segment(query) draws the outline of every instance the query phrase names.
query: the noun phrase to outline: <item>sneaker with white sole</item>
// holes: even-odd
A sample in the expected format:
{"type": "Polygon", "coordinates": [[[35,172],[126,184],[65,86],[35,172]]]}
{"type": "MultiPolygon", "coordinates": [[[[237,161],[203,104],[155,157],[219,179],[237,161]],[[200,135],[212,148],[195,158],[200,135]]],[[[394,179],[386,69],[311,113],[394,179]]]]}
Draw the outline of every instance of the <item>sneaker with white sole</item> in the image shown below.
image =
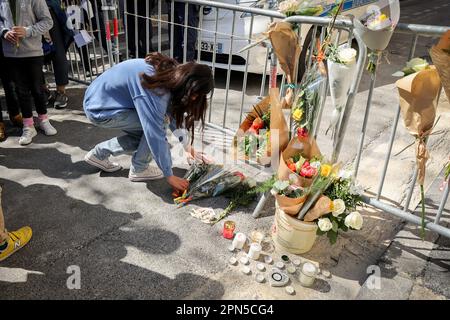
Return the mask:
{"type": "Polygon", "coordinates": [[[22,135],[19,140],[19,144],[22,145],[27,145],[31,143],[33,138],[37,135],[37,132],[34,126],[24,126],[22,130],[22,135]]]}
{"type": "Polygon", "coordinates": [[[141,172],[135,172],[135,170],[132,166],[130,169],[129,175],[129,179],[134,182],[138,182],[142,181],[153,180],[159,179],[163,177],[163,173],[159,168],[150,166],[148,168],[141,172]]]}
{"type": "Polygon", "coordinates": [[[122,166],[116,163],[112,162],[107,159],[103,160],[98,159],[93,153],[93,149],[85,155],[85,161],[89,164],[98,168],[106,172],[115,172],[122,169],[122,166]]]}
{"type": "Polygon", "coordinates": [[[50,136],[56,135],[57,134],[57,130],[53,127],[48,119],[40,121],[39,122],[39,128],[43,131],[45,135],[50,136]]]}

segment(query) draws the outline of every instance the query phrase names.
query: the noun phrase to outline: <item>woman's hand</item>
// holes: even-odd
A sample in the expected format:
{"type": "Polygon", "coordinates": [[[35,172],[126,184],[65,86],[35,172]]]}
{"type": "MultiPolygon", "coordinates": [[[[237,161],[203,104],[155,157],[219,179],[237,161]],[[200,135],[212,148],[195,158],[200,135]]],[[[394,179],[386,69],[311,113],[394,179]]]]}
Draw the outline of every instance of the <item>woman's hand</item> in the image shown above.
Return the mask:
{"type": "Polygon", "coordinates": [[[176,176],[172,175],[172,176],[167,177],[167,181],[175,190],[183,192],[184,191],[188,189],[189,185],[189,184],[188,180],[180,178],[176,176]]]}
{"type": "Polygon", "coordinates": [[[186,151],[187,160],[189,164],[191,164],[196,161],[199,162],[207,164],[210,164],[214,162],[214,160],[203,152],[196,152],[191,146],[190,150],[186,151]]]}

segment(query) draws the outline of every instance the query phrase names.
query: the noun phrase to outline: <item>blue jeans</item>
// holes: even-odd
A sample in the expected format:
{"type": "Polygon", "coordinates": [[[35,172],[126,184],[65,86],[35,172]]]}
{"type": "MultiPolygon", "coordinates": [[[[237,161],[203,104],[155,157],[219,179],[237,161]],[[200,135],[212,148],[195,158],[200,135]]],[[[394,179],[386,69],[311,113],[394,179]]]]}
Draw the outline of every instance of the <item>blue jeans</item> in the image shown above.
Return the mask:
{"type": "Polygon", "coordinates": [[[142,172],[147,168],[152,159],[152,155],[143,131],[140,120],[136,111],[134,110],[120,112],[109,119],[98,121],[90,119],[96,126],[104,128],[119,129],[123,131],[125,135],[113,138],[98,144],[94,147],[93,152],[96,157],[101,160],[107,159],[110,155],[115,156],[123,154],[133,154],[131,162],[135,172],[142,172]]]}

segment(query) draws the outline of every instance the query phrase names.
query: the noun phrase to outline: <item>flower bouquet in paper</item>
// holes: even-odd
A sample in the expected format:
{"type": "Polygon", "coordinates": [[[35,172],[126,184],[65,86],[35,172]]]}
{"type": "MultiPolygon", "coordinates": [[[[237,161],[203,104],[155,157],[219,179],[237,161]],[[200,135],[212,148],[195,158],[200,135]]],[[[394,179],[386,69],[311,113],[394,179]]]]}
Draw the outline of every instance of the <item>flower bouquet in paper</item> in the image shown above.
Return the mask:
{"type": "Polygon", "coordinates": [[[288,140],[288,130],[287,125],[281,110],[281,104],[278,98],[279,94],[278,89],[271,89],[269,97],[264,98],[261,102],[254,106],[252,111],[248,113],[234,138],[233,144],[235,159],[249,160],[254,159],[261,164],[267,164],[271,161],[272,149],[278,150],[283,150],[287,144],[288,140]],[[274,131],[274,136],[270,133],[274,131]]]}
{"type": "Polygon", "coordinates": [[[287,214],[292,215],[296,215],[305,201],[307,196],[307,193],[305,189],[288,181],[277,180],[274,184],[271,193],[275,198],[278,204],[279,208],[287,214]]]}
{"type": "Polygon", "coordinates": [[[432,47],[430,51],[430,55],[435,66],[439,74],[444,90],[449,101],[450,101],[450,29],[442,36],[438,44],[432,47]]]}
{"type": "Polygon", "coordinates": [[[380,0],[372,5],[368,6],[364,14],[354,19],[355,32],[360,36],[366,45],[371,51],[369,54],[369,63],[367,67],[368,71],[372,74],[376,73],[376,68],[381,52],[386,49],[389,43],[400,17],[400,9],[399,0],[380,0]]]}
{"type": "Polygon", "coordinates": [[[416,140],[416,159],[418,170],[418,181],[421,190],[422,214],[422,236],[424,236],[425,220],[424,185],[426,163],[429,157],[428,151],[426,147],[426,139],[432,132],[435,123],[437,104],[437,99],[441,84],[438,72],[434,66],[426,66],[422,64],[421,70],[408,75],[396,81],[396,85],[398,90],[400,107],[405,127],[416,140]]]}
{"type": "Polygon", "coordinates": [[[297,129],[302,129],[306,135],[313,134],[315,127],[317,124],[317,117],[322,103],[325,98],[327,77],[327,73],[324,65],[321,60],[316,60],[313,64],[310,69],[306,71],[300,84],[291,110],[294,124],[297,129]]]}
{"type": "Polygon", "coordinates": [[[276,55],[281,68],[285,73],[288,86],[285,96],[282,101],[282,108],[288,108],[291,106],[293,97],[293,89],[297,67],[301,51],[301,49],[297,33],[294,31],[291,24],[286,22],[274,22],[270,24],[265,34],[270,39],[275,55],[276,55]]]}
{"type": "Polygon", "coordinates": [[[333,145],[336,145],[336,132],[340,123],[341,115],[345,107],[351,82],[355,74],[356,66],[356,61],[357,51],[346,44],[341,46],[329,46],[327,52],[328,79],[329,81],[330,91],[333,107],[334,107],[329,126],[326,133],[331,130],[332,135],[333,145]]]}
{"type": "Polygon", "coordinates": [[[299,129],[300,133],[290,141],[287,147],[281,154],[279,166],[277,173],[280,180],[290,180],[292,183],[302,187],[307,187],[312,184],[312,179],[317,175],[322,157],[319,149],[314,139],[302,134],[301,129],[299,129]]]}

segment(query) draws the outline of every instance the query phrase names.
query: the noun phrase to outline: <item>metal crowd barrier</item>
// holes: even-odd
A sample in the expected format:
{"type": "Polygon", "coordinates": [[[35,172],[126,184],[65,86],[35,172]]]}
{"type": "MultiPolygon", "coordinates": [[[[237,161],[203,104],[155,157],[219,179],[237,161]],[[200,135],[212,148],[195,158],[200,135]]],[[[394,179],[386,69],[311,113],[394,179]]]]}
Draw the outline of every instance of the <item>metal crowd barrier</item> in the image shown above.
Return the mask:
{"type": "MultiPolygon", "coordinates": [[[[230,127],[227,121],[229,117],[228,107],[232,69],[236,67],[234,62],[236,49],[235,45],[237,41],[245,41],[246,45],[256,40],[250,36],[255,33],[255,20],[264,18],[268,21],[281,20],[299,24],[301,42],[305,38],[304,27],[311,32],[312,39],[316,38],[318,31],[322,40],[325,32],[320,32],[318,28],[327,27],[331,18],[298,16],[287,18],[277,11],[213,1],[197,0],[183,0],[184,6],[185,23],[177,25],[183,28],[183,41],[187,44],[188,30],[193,29],[198,33],[196,60],[204,62],[202,51],[204,44],[201,40],[206,33],[213,35],[208,62],[215,74],[219,68],[225,69],[226,75],[224,104],[221,108],[214,100],[214,93],[211,94],[208,121],[208,126],[232,135],[237,127],[230,127]],[[188,25],[189,5],[199,5],[199,26],[193,27],[188,25]],[[250,18],[248,36],[243,36],[235,29],[236,21],[244,16],[250,18]],[[231,26],[225,30],[219,29],[219,18],[231,13],[231,26]],[[214,17],[214,30],[203,27],[205,13],[214,17]],[[218,48],[219,38],[228,40],[228,52],[219,52],[218,48]],[[212,114],[222,112],[221,123],[212,123],[212,114]]],[[[83,49],[70,48],[68,56],[71,64],[71,75],[73,80],[88,84],[99,74],[122,59],[128,59],[130,55],[138,56],[138,45],[135,52],[128,52],[130,40],[127,30],[130,22],[129,17],[134,18],[134,29],[138,31],[139,19],[145,19],[145,37],[149,39],[150,29],[156,25],[157,34],[156,47],[158,51],[174,56],[174,0],[158,0],[152,11],[150,7],[150,1],[146,1],[145,14],[138,12],[138,0],[133,0],[134,11],[129,10],[130,1],[123,1],[123,16],[120,15],[120,1],[93,0],[91,9],[88,5],[85,11],[89,15],[93,10],[93,18],[85,26],[94,41],[86,46],[87,55],[83,53],[83,49]],[[118,22],[122,18],[124,31],[120,32],[118,22]],[[103,17],[104,32],[102,32],[102,22],[99,17],[103,17]],[[114,29],[110,30],[112,16],[114,29]]],[[[372,197],[364,196],[364,202],[407,221],[420,225],[420,218],[412,213],[409,208],[417,177],[417,170],[410,184],[405,204],[401,207],[392,205],[380,200],[385,182],[398,125],[400,113],[398,106],[385,156],[376,195],[372,197]]],[[[342,122],[338,132],[340,142],[335,149],[333,160],[338,159],[346,129],[347,128],[366,60],[366,48],[362,41],[353,31],[353,24],[351,18],[340,18],[336,20],[337,36],[335,41],[339,43],[343,33],[350,44],[354,39],[358,46],[357,76],[352,84],[342,122]]],[[[450,28],[444,27],[404,24],[399,24],[395,33],[405,33],[412,36],[409,58],[413,58],[419,37],[438,37],[450,28]]],[[[354,166],[355,179],[358,173],[369,119],[373,90],[375,86],[375,78],[371,83],[354,166]]],[[[444,210],[448,210],[449,181],[446,186],[434,221],[427,221],[426,228],[450,238],[450,229],[439,224],[444,210]]],[[[243,115],[256,101],[246,101],[248,85],[249,63],[253,58],[250,50],[245,53],[245,63],[239,70],[244,72],[239,111],[239,124],[243,115]]],[[[263,42],[265,54],[265,62],[261,71],[262,75],[259,96],[266,96],[268,85],[266,81],[269,63],[274,64],[273,56],[269,44],[263,42]]],[[[259,215],[266,198],[263,194],[254,212],[255,217],[259,215]]],[[[312,59],[310,47],[305,64],[310,67],[312,59]]],[[[283,95],[285,79],[283,75],[280,86],[283,95]]],[[[135,45],[139,42],[137,31],[134,39],[135,45]]],[[[186,45],[183,49],[184,62],[186,60],[186,45]]],[[[321,115],[324,106],[321,104],[319,114],[321,115]]],[[[146,46],[148,51],[150,44],[147,40],[146,46]]]]}

